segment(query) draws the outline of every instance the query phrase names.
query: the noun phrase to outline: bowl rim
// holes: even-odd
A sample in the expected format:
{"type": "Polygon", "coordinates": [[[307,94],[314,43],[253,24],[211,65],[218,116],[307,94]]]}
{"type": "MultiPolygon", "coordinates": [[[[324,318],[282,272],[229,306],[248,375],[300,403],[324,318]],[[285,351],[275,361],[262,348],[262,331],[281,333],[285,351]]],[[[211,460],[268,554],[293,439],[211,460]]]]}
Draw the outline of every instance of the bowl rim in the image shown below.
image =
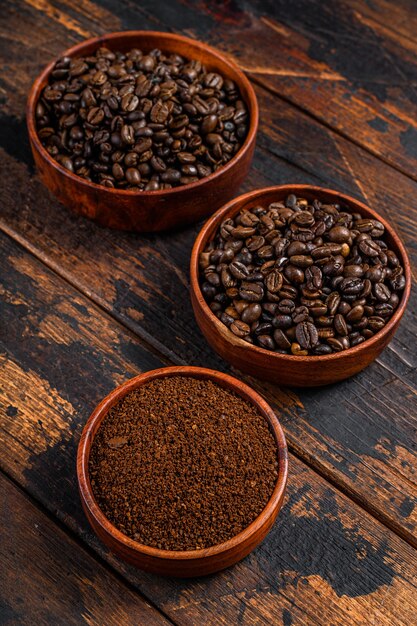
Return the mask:
{"type": "Polygon", "coordinates": [[[192,249],[190,265],[190,288],[207,320],[227,342],[241,349],[280,361],[299,363],[330,363],[343,357],[356,357],[379,341],[393,330],[400,320],[407,305],[411,289],[411,266],[406,250],[400,238],[385,218],[362,202],[347,194],[342,193],[336,190],[314,185],[302,184],[286,184],[257,189],[238,196],[227,203],[207,219],[197,236],[192,249]],[[336,201],[345,203],[349,209],[363,211],[382,223],[400,253],[406,282],[399,304],[387,324],[372,337],[357,345],[336,353],[325,355],[312,355],[302,356],[283,354],[268,350],[248,343],[234,335],[214,314],[209,307],[200,289],[199,276],[199,256],[205,246],[213,237],[222,221],[228,216],[232,216],[238,212],[242,203],[254,200],[261,200],[263,196],[274,192],[285,194],[294,193],[301,196],[303,192],[316,195],[320,201],[320,194],[329,194],[336,201]]]}
{"type": "Polygon", "coordinates": [[[205,368],[192,366],[171,366],[148,371],[128,380],[111,391],[95,408],[84,426],[77,450],[77,480],[82,501],[97,524],[120,545],[139,555],[170,561],[191,561],[221,555],[245,543],[261,529],[281,508],[288,477],[288,448],[282,427],[273,409],[260,394],[238,379],[222,372],[205,368]],[[254,405],[268,423],[275,440],[278,454],[278,478],[270,499],[254,521],[239,533],[226,541],[207,548],[192,550],[167,550],[155,548],[135,541],[116,528],[104,514],[93,493],[88,469],[90,452],[94,437],[102,421],[112,406],[129,392],[155,379],[173,376],[187,376],[212,381],[227,389],[233,390],[236,394],[254,405]]]}
{"type": "Polygon", "coordinates": [[[106,193],[128,197],[135,197],[170,198],[186,190],[197,190],[204,184],[215,180],[238,164],[252,144],[255,142],[259,123],[259,108],[256,95],[253,86],[245,74],[230,57],[209,45],[185,36],[162,31],[144,30],[128,30],[114,32],[87,39],[67,49],[57,56],[41,71],[32,84],[27,101],[26,110],[26,116],[29,138],[44,160],[60,174],[69,178],[72,182],[85,188],[91,189],[106,193]],[[124,38],[133,40],[142,37],[148,37],[161,40],[160,47],[163,51],[163,42],[167,40],[188,45],[192,48],[210,54],[214,62],[218,61],[229,66],[239,77],[239,84],[235,81],[240,90],[243,84],[247,95],[244,99],[249,109],[249,125],[247,134],[243,143],[236,154],[224,165],[210,175],[195,182],[164,190],[146,191],[139,191],[105,187],[97,183],[88,181],[65,168],[48,153],[39,138],[36,127],[35,116],[36,107],[44,83],[58,60],[65,56],[75,57],[82,54],[86,47],[105,45],[112,41],[124,38]]]}

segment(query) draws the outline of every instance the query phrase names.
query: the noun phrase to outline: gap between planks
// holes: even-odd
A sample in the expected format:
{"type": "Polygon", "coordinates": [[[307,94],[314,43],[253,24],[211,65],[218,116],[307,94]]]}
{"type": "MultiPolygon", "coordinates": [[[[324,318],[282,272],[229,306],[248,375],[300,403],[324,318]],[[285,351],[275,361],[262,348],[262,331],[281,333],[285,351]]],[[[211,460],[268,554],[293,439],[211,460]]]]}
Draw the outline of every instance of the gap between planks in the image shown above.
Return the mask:
{"type": "MultiPolygon", "coordinates": [[[[166,366],[175,365],[187,365],[186,361],[173,352],[137,324],[132,323],[116,311],[107,309],[105,301],[87,289],[74,277],[49,258],[32,244],[24,239],[19,233],[0,220],[0,230],[32,255],[62,280],[69,284],[92,303],[108,318],[134,335],[135,339],[147,350],[159,358],[166,366]]],[[[349,487],[347,483],[336,472],[333,476],[331,469],[301,448],[291,436],[286,433],[286,437],[289,451],[297,458],[323,478],[338,491],[346,496],[380,523],[389,529],[412,547],[417,549],[417,539],[412,532],[400,526],[349,487]]]]}
{"type": "Polygon", "coordinates": [[[413,181],[417,183],[417,174],[413,175],[406,171],[399,165],[375,151],[371,148],[357,140],[354,139],[336,127],[335,127],[299,104],[290,98],[281,93],[274,87],[251,73],[254,71],[256,75],[256,70],[252,70],[241,68],[247,74],[251,81],[267,91],[277,99],[283,101],[310,118],[320,125],[326,128],[336,135],[340,137],[359,148],[381,162],[413,181]]]}
{"type": "Polygon", "coordinates": [[[180,626],[179,622],[174,622],[171,617],[164,612],[156,603],[131,583],[106,560],[87,543],[83,541],[81,537],[68,526],[50,512],[41,501],[36,498],[30,493],[12,476],[2,467],[0,472],[39,512],[53,523],[81,548],[81,550],[85,550],[95,561],[126,587],[160,614],[167,622],[173,626],[180,626]]]}

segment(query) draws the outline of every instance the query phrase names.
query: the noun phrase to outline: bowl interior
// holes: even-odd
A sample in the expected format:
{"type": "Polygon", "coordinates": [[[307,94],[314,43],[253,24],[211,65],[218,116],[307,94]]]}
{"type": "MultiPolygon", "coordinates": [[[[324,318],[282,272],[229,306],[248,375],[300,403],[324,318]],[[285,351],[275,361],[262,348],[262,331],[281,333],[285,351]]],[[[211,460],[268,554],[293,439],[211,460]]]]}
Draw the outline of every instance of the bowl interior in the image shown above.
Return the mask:
{"type": "Polygon", "coordinates": [[[227,341],[246,350],[258,353],[266,358],[282,361],[287,360],[298,362],[305,360],[310,363],[332,361],[341,357],[361,352],[379,340],[381,336],[390,332],[404,312],[409,297],[411,286],[411,267],[406,251],[400,239],[388,222],[376,212],[354,198],[336,191],[309,185],[282,185],[253,191],[236,198],[217,211],[205,224],[197,237],[192,251],[190,272],[191,276],[191,288],[200,306],[208,320],[227,341]],[[340,352],[327,355],[302,357],[277,353],[250,344],[235,336],[211,311],[200,289],[199,272],[199,256],[209,242],[214,238],[221,223],[229,217],[233,217],[243,209],[248,209],[260,205],[265,206],[274,201],[282,201],[291,193],[311,201],[316,198],[323,202],[342,203],[351,213],[358,212],[364,216],[373,218],[382,222],[385,228],[384,240],[395,252],[401,261],[404,271],[406,282],[399,304],[387,324],[372,337],[359,345],[340,352]]]}
{"type": "Polygon", "coordinates": [[[239,544],[244,542],[259,530],[267,519],[271,518],[282,500],[286,484],[288,467],[287,448],[284,434],[275,413],[262,397],[249,387],[236,379],[223,373],[201,368],[184,366],[164,368],[145,373],[128,381],[114,390],[95,409],[86,424],[79,444],[77,460],[77,471],[79,486],[84,502],[95,521],[116,539],[119,543],[136,552],[160,558],[182,560],[198,559],[222,553],[239,544]],[[270,499],[263,510],[253,522],[236,536],[227,541],[208,548],[186,551],[178,551],[162,550],[138,543],[121,532],[106,518],[94,497],[89,476],[89,457],[93,439],[109,409],[129,392],[155,379],[170,376],[190,376],[196,378],[210,380],[227,389],[232,390],[255,406],[268,423],[277,445],[278,463],[278,479],[270,499]]]}
{"type": "Polygon", "coordinates": [[[196,188],[226,172],[240,159],[242,155],[254,140],[257,132],[259,112],[256,96],[251,84],[244,74],[235,64],[232,60],[213,48],[201,42],[185,37],[169,33],[152,31],[126,31],[96,37],[80,43],[65,51],[45,68],[35,81],[30,92],[27,105],[27,121],[30,138],[38,150],[48,162],[62,174],[79,184],[98,189],[103,193],[133,196],[148,196],[155,197],[181,193],[182,190],[196,188]],[[63,56],[74,57],[85,56],[93,53],[101,46],[105,46],[114,51],[125,52],[135,47],[141,48],[145,53],[159,47],[163,52],[176,53],[187,58],[201,61],[208,70],[220,72],[224,77],[233,80],[238,86],[242,97],[249,111],[249,125],[246,138],[238,151],[229,162],[208,176],[196,182],[166,190],[148,191],[139,191],[107,188],[94,182],[87,181],[66,169],[50,156],[38,137],[35,116],[36,105],[43,89],[47,85],[49,76],[58,58],[63,56]]]}

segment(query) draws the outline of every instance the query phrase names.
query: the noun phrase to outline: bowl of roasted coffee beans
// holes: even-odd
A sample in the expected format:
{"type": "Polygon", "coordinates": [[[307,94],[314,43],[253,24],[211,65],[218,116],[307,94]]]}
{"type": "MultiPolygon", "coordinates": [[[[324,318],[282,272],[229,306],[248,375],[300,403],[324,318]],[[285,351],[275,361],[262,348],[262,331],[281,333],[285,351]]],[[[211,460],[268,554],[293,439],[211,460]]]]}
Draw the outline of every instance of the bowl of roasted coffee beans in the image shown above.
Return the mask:
{"type": "Polygon", "coordinates": [[[245,384],[223,373],[197,367],[168,367],[144,373],[124,383],[107,396],[92,413],[83,431],[78,449],[77,470],[79,489],[84,510],[96,534],[119,557],[146,571],[180,577],[200,576],[221,570],[241,560],[265,538],[282,507],[287,479],[287,448],[284,434],[275,413],[262,397],[245,384]]]}
{"type": "Polygon", "coordinates": [[[196,239],[191,259],[191,298],[196,319],[209,344],[226,360],[239,369],[259,378],[289,386],[318,386],[340,381],[359,372],[374,360],[393,337],[405,309],[410,293],[410,266],[404,246],[391,226],[375,211],[352,197],[331,190],[305,185],[287,185],[258,190],[239,197],[227,204],[208,220],[196,239]]]}
{"type": "Polygon", "coordinates": [[[218,51],[198,41],[169,33],[146,31],[125,31],[87,40],[66,51],[56,60],[48,65],[36,80],[30,92],[27,108],[27,123],[33,155],[42,181],[62,203],[74,211],[109,227],[140,231],[166,230],[194,222],[212,213],[234,195],[247,175],[254,151],[258,121],[258,108],[255,93],[249,81],[234,63],[218,51]]]}

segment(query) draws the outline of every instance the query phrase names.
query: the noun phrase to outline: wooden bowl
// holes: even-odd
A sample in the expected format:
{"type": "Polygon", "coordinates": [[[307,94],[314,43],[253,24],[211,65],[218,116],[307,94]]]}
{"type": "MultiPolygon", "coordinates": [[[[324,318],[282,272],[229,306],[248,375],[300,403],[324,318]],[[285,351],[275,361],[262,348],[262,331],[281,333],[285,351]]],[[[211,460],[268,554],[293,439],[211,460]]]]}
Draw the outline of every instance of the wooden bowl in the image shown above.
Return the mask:
{"type": "Polygon", "coordinates": [[[390,225],[376,212],[354,198],[336,191],[308,185],[284,185],[257,190],[238,197],[223,207],[205,223],[196,240],[192,251],[191,264],[191,300],[197,322],[208,342],[220,356],[240,370],[256,377],[282,385],[301,387],[321,386],[343,380],[361,371],[371,363],[387,345],[393,336],[403,315],[409,297],[411,284],[411,270],[407,254],[401,241],[390,225]],[[341,352],[322,356],[297,356],[275,353],[250,344],[235,336],[212,312],[206,302],[201,291],[199,281],[199,257],[209,241],[214,237],[222,221],[237,214],[243,208],[249,208],[259,204],[266,205],[273,201],[280,201],[291,193],[312,200],[317,197],[321,201],[342,203],[354,212],[359,212],[365,217],[374,218],[382,222],[386,230],[385,241],[396,253],[404,268],[406,283],[399,305],[385,327],[363,343],[341,352]]]}
{"type": "Polygon", "coordinates": [[[34,82],[29,95],[27,106],[27,123],[30,142],[35,162],[43,182],[62,203],[75,212],[95,220],[102,225],[114,228],[144,232],[166,230],[195,222],[212,213],[234,195],[247,175],[253,157],[258,123],[258,107],[255,93],[249,81],[234,63],[218,51],[200,42],[170,33],[147,31],[127,31],[102,36],[84,41],[59,55],[73,57],[92,54],[98,47],[104,45],[113,50],[126,51],[136,46],[146,52],[158,47],[165,52],[177,53],[187,58],[200,60],[208,69],[219,72],[236,83],[248,108],[250,119],[247,137],[237,154],[222,168],[197,182],[168,190],[138,192],[118,189],[111,189],[88,181],[70,172],[51,157],[39,140],[35,122],[35,110],[37,102],[57,59],[50,63],[34,82]]]}
{"type": "Polygon", "coordinates": [[[202,368],[185,366],[161,368],[140,375],[128,381],[115,389],[97,406],[86,423],[79,443],[77,459],[77,475],[82,504],[88,519],[95,532],[108,548],[122,559],[144,570],[155,573],[179,577],[189,577],[209,574],[227,568],[242,559],[264,539],[272,526],[282,506],[286,487],[288,467],[287,448],[285,437],[275,413],[263,398],[248,386],[236,379],[220,372],[202,368]],[[157,378],[174,376],[186,376],[213,381],[225,388],[232,390],[240,396],[254,405],[267,421],[276,441],[278,456],[278,479],[270,499],[261,514],[246,528],[230,540],[206,549],[183,551],[174,551],[162,550],[141,544],[128,537],[111,524],[101,510],[93,494],[88,471],[90,450],[95,435],[103,419],[111,407],[129,392],[157,378]]]}

